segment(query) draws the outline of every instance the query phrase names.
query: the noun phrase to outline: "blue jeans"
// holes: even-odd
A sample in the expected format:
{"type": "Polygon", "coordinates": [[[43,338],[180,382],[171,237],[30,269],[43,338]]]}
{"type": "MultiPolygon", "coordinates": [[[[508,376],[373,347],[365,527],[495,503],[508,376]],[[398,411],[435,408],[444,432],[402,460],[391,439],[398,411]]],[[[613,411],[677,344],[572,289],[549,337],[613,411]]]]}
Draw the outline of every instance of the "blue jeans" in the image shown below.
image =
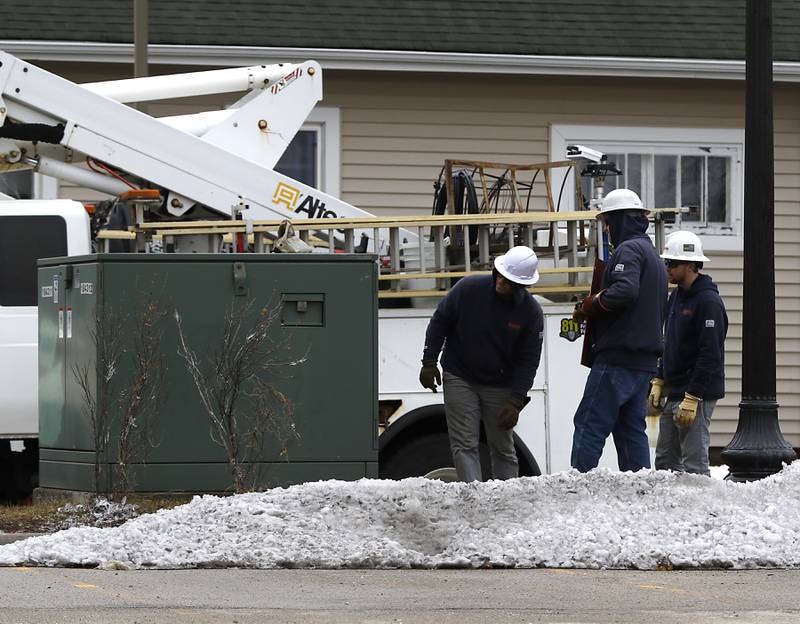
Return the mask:
{"type": "Polygon", "coordinates": [[[625,471],[634,471],[644,468],[650,468],[649,444],[646,432],[646,400],[653,373],[600,363],[592,367],[586,383],[584,394],[574,417],[575,430],[572,443],[571,466],[582,472],[586,472],[598,466],[607,437],[612,433],[617,452],[619,469],[625,471]]]}
{"type": "Polygon", "coordinates": [[[666,469],[681,472],[686,472],[710,476],[708,450],[710,442],[709,427],[712,414],[716,404],[716,400],[705,400],[700,403],[695,420],[689,428],[683,427],[674,422],[680,401],[667,401],[660,418],[658,442],[656,448],[655,465],[656,469],[666,469]]]}

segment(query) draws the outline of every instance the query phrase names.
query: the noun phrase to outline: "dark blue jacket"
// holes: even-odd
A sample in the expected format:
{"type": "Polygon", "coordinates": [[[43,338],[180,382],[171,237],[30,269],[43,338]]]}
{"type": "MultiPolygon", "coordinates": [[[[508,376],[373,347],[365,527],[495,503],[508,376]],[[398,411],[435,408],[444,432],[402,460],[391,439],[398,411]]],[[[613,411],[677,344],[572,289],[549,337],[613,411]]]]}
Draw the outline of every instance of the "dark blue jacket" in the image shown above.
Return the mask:
{"type": "Polygon", "coordinates": [[[443,346],[442,366],[444,370],[473,383],[491,386],[510,388],[513,395],[519,398],[525,397],[532,386],[541,355],[544,321],[542,308],[524,288],[517,289],[513,298],[504,298],[496,294],[494,276],[466,276],[456,284],[438,305],[427,328],[423,361],[436,361],[443,346]]]}
{"type": "Polygon", "coordinates": [[[659,368],[659,377],[665,380],[669,400],[681,400],[685,392],[706,400],[718,400],[724,396],[724,343],[728,327],[728,320],[724,305],[716,286],[709,276],[700,274],[689,289],[676,288],[669,297],[665,331],[665,349],[659,368]]]}
{"type": "Polygon", "coordinates": [[[594,321],[594,340],[593,345],[594,363],[603,363],[656,373],[658,360],[663,348],[663,325],[664,303],[667,297],[667,275],[663,262],[646,233],[649,220],[638,211],[620,211],[609,215],[610,237],[616,248],[607,262],[602,281],[602,292],[598,299],[598,315],[594,321]]]}

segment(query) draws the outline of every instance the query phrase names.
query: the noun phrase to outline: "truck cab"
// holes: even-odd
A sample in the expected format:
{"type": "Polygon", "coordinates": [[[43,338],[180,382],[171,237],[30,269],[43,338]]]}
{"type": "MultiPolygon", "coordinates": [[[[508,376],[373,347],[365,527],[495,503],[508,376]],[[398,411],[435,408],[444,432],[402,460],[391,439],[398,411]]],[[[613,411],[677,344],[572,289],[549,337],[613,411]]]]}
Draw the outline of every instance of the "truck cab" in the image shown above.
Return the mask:
{"type": "Polygon", "coordinates": [[[3,499],[13,500],[30,488],[31,472],[29,463],[35,462],[38,433],[37,395],[38,391],[37,259],[45,257],[89,254],[91,246],[88,215],[82,204],[69,200],[0,200],[0,403],[2,410],[0,421],[0,474],[9,476],[0,481],[3,499]]]}

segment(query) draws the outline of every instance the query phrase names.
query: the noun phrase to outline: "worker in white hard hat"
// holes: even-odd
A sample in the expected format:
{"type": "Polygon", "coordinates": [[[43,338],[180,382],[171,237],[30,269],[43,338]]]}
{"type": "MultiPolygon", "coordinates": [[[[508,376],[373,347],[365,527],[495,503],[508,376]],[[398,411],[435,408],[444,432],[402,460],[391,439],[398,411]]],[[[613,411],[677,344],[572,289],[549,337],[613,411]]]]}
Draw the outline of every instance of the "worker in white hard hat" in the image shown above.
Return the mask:
{"type": "Polygon", "coordinates": [[[716,285],[708,275],[699,272],[709,260],[703,253],[701,239],[691,231],[677,231],[668,236],[662,257],[666,266],[670,282],[679,286],[669,296],[665,326],[665,346],[656,377],[652,380],[649,401],[653,408],[660,409],[662,398],[667,400],[661,415],[655,462],[655,468],[709,475],[709,425],[716,402],[724,396],[724,346],[728,325],[726,310],[716,285]]]}
{"type": "Polygon", "coordinates": [[[574,417],[574,431],[571,456],[571,466],[583,472],[597,467],[608,435],[613,435],[620,470],[633,471],[650,467],[649,443],[646,433],[646,403],[650,381],[657,369],[657,362],[663,347],[662,331],[664,306],[667,296],[667,277],[663,264],[647,233],[649,222],[641,200],[635,192],[628,189],[612,190],[604,199],[599,216],[613,249],[602,274],[602,290],[578,303],[572,318],[579,322],[591,318],[593,322],[591,351],[592,361],[583,396],[574,417]]]}
{"type": "Polygon", "coordinates": [[[516,246],[495,260],[492,275],[469,276],[459,280],[438,305],[427,328],[419,382],[436,393],[438,383],[443,385],[446,418],[453,461],[459,479],[463,481],[483,481],[479,452],[481,422],[484,427],[488,444],[493,479],[517,478],[519,469],[513,438],[513,429],[526,402],[541,356],[544,321],[542,308],[525,288],[539,281],[538,258],[533,250],[525,246],[516,246]],[[442,350],[442,376],[436,363],[442,350]]]}

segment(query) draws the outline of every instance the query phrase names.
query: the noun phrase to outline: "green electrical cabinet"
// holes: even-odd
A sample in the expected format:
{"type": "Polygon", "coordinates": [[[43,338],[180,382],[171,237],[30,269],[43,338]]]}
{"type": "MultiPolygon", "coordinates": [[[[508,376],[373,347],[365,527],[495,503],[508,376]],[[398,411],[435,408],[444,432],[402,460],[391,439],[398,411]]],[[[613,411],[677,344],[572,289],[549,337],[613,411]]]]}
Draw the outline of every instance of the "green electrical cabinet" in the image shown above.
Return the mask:
{"type": "MultiPolygon", "coordinates": [[[[88,256],[46,259],[39,262],[39,363],[40,487],[94,492],[96,477],[102,491],[114,491],[122,413],[120,396],[131,389],[141,317],[148,313],[157,318],[158,352],[165,380],[149,425],[149,442],[136,449],[128,490],[136,492],[226,492],[233,486],[227,451],[212,438],[213,428],[185,359],[179,354],[178,314],[187,345],[196,353],[200,369],[213,376],[214,358],[220,353],[227,312],[247,310],[243,330],[251,327],[259,314],[275,314],[268,336],[276,354],[265,380],[291,401],[295,436],[267,434],[252,465],[244,462],[257,489],[330,478],[350,480],[377,475],[377,266],[372,256],[335,254],[100,254],[88,256]],[[117,353],[117,362],[106,386],[97,383],[97,363],[102,351],[117,353]],[[98,426],[86,399],[97,402],[107,395],[106,426],[98,426]]],[[[256,402],[244,387],[239,399],[240,429],[247,424],[256,402]]]]}

